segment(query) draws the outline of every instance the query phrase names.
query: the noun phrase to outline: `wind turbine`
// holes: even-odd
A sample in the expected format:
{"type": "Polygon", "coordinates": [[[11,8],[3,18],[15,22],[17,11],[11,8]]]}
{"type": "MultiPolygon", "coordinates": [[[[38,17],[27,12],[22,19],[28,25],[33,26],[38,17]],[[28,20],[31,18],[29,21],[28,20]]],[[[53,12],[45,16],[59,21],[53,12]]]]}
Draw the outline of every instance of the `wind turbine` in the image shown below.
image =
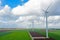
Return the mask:
{"type": "Polygon", "coordinates": [[[49,6],[48,6],[46,10],[43,10],[44,14],[45,12],[46,22],[46,38],[48,38],[48,12],[49,14],[48,10],[51,6],[52,5],[52,1],[49,6]]]}
{"type": "Polygon", "coordinates": [[[33,30],[34,32],[34,19],[29,20],[31,21],[32,32],[33,30]]]}
{"type": "MultiPolygon", "coordinates": [[[[35,19],[38,23],[40,19],[39,20],[39,15],[37,18],[36,14],[32,19],[28,20],[29,21],[31,22],[30,27],[31,25],[32,31],[34,31],[35,23],[35,19]]],[[[33,15],[32,14],[32,16],[33,16],[33,15]]]]}
{"type": "Polygon", "coordinates": [[[34,30],[34,23],[35,17],[34,19],[33,14],[32,16],[31,14],[32,18],[26,21],[30,22],[30,27],[32,30],[33,32],[34,30]]]}

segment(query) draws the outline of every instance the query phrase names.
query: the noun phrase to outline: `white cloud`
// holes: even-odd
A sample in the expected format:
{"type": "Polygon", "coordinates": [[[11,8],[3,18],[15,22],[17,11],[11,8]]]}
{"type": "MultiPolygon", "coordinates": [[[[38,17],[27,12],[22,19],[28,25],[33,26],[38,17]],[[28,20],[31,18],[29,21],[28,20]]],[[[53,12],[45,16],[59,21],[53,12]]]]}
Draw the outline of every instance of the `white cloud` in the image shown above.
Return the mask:
{"type": "MultiPolygon", "coordinates": [[[[30,20],[34,17],[29,16],[25,16],[27,17],[20,17],[22,18],[15,20],[17,21],[10,21],[6,22],[4,21],[0,21],[0,24],[4,24],[2,25],[7,24],[5,25],[9,27],[9,28],[13,28],[11,26],[16,25],[14,28],[16,27],[17,28],[31,28],[32,26],[32,21],[28,21],[30,20]],[[8,26],[9,24],[10,26],[8,26]],[[22,21],[22,22],[21,23],[21,21],[22,21]]],[[[48,22],[49,26],[47,27],[52,28],[60,28],[60,16],[49,16],[48,18],[48,22]],[[58,20],[59,20],[59,21],[58,22],[58,20]]],[[[32,28],[45,28],[45,18],[44,17],[40,17],[40,21],[37,21],[37,19],[34,23],[35,26],[32,28]]],[[[6,27],[6,28],[7,28],[8,27],[6,27]]]]}
{"type": "Polygon", "coordinates": [[[12,9],[12,13],[15,15],[20,15],[28,13],[27,12],[27,8],[26,10],[24,6],[19,6],[18,4],[18,6],[12,9]]]}
{"type": "MultiPolygon", "coordinates": [[[[28,26],[28,28],[32,28],[29,26],[33,26],[31,25],[32,23],[32,18],[35,18],[34,25],[35,25],[34,28],[45,28],[45,17],[43,17],[41,16],[39,21],[35,19],[38,17],[34,16],[36,17],[30,16],[23,17],[25,16],[21,17],[20,18],[16,20],[16,23],[19,25],[19,24],[23,24],[20,26],[25,25],[24,26],[24,28],[28,26]]],[[[60,27],[60,16],[49,16],[48,19],[48,27],[51,28],[60,28],[59,25],[60,27]]],[[[23,27],[21,27],[21,28],[22,28],[23,27]]],[[[19,26],[18,26],[18,27],[19,27],[19,26]]]]}
{"type": "Polygon", "coordinates": [[[51,8],[52,4],[54,4],[55,0],[42,0],[42,2],[41,2],[41,7],[42,7],[42,9],[46,10],[48,7],[50,5],[51,8]],[[51,4],[51,5],[50,4],[51,4]]]}
{"type": "Polygon", "coordinates": [[[60,28],[60,16],[49,16],[48,19],[49,28],[60,28]]]}
{"type": "Polygon", "coordinates": [[[41,15],[41,8],[45,7],[46,9],[48,6],[52,1],[50,0],[30,0],[26,3],[24,3],[26,4],[22,6],[18,6],[12,9],[12,13],[15,15],[28,14],[26,13],[31,14],[32,13],[33,14],[37,14],[41,15]]]}
{"type": "Polygon", "coordinates": [[[49,16],[48,19],[48,21],[54,23],[58,23],[60,19],[60,16],[49,16]]]}
{"type": "MultiPolygon", "coordinates": [[[[14,15],[24,15],[24,14],[26,15],[29,14],[30,15],[30,14],[34,14],[35,15],[36,14],[37,15],[38,14],[38,15],[41,15],[41,8],[45,8],[46,9],[52,1],[51,0],[29,0],[29,2],[28,2],[24,5],[23,6],[18,6],[12,9],[12,12],[14,15]]],[[[26,23],[25,21],[27,20],[28,21],[28,20],[32,20],[32,18],[36,18],[36,17],[33,17],[31,18],[31,17],[22,17],[21,16],[16,20],[16,22],[21,23],[21,21],[26,23]]],[[[40,24],[43,25],[41,23],[44,23],[44,17],[40,17],[40,24]]],[[[43,14],[44,15],[44,14],[43,14]]],[[[30,21],[31,22],[31,21],[30,21]]],[[[28,22],[27,22],[28,23],[28,22]]],[[[37,22],[36,23],[37,23],[37,22]]],[[[24,25],[24,24],[23,24],[24,25]]]]}
{"type": "MultiPolygon", "coordinates": [[[[25,27],[30,27],[31,25],[30,26],[31,22],[32,19],[36,19],[37,17],[38,16],[34,16],[36,14],[37,15],[38,14],[39,15],[40,14],[41,16],[41,10],[42,12],[41,8],[46,9],[52,1],[50,0],[30,0],[30,1],[25,4],[26,5],[20,6],[19,5],[11,10],[11,8],[7,5],[6,4],[4,8],[0,10],[0,16],[7,14],[12,13],[12,15],[17,15],[17,16],[21,15],[34,14],[34,15],[32,16],[24,16],[26,17],[21,16],[17,19],[15,20],[17,21],[10,21],[4,22],[6,21],[0,21],[0,24],[6,24],[7,25],[10,27],[13,26],[14,25],[18,25],[15,27],[25,28],[25,27]],[[30,19],[30,22],[27,21],[29,21],[30,19]],[[10,26],[8,25],[11,25],[12,26],[10,26]],[[21,27],[22,25],[23,27],[21,27]],[[27,25],[28,25],[29,26],[27,26],[27,25]]],[[[48,18],[49,28],[53,27],[51,28],[57,28],[57,25],[59,29],[60,23],[60,16],[49,16],[48,18]]],[[[40,17],[40,21],[36,20],[35,22],[35,28],[39,27],[37,28],[40,28],[40,26],[43,27],[43,24],[45,28],[45,18],[44,17],[40,17]],[[40,23],[41,24],[37,25],[36,24],[40,23]],[[36,26],[37,26],[37,27],[36,27],[36,26]]],[[[43,15],[44,15],[44,14],[43,13],[43,15]]],[[[2,18],[1,17],[1,19],[2,19],[2,18]]]]}
{"type": "Polygon", "coordinates": [[[36,19],[36,16],[20,16],[16,21],[16,22],[23,21],[28,21],[29,20],[36,19]]]}
{"type": "Polygon", "coordinates": [[[4,15],[8,13],[10,13],[10,7],[7,5],[6,4],[4,8],[0,10],[0,16],[4,15]]]}

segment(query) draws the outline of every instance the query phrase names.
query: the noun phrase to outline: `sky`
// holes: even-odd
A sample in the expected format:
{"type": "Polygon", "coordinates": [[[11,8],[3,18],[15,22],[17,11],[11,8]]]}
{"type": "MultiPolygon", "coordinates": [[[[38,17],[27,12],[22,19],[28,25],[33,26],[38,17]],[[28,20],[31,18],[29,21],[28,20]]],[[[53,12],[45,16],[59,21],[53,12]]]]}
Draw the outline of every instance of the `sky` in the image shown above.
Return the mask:
{"type": "Polygon", "coordinates": [[[47,21],[45,20],[46,18],[45,18],[45,13],[44,13],[46,10],[48,8],[47,12],[48,11],[48,26],[49,28],[60,28],[60,1],[59,0],[0,0],[0,28],[32,28],[32,23],[34,21],[34,27],[33,28],[46,28],[45,22],[47,21]],[[49,7],[49,8],[48,7],[49,7]]]}

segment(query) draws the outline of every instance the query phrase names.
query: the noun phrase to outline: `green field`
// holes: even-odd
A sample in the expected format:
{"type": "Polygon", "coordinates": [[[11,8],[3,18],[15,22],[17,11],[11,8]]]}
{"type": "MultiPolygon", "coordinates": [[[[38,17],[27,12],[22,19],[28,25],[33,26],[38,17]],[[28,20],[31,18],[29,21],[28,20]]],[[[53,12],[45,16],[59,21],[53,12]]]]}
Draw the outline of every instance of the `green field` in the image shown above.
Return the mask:
{"type": "Polygon", "coordinates": [[[15,31],[10,31],[4,32],[0,32],[0,40],[32,40],[27,30],[17,30],[15,31]]]}
{"type": "MultiPolygon", "coordinates": [[[[60,40],[60,30],[49,30],[49,38],[53,38],[55,40],[60,40]]],[[[46,34],[45,30],[34,30],[37,32],[45,36],[46,36],[46,34]]]]}
{"type": "MultiPolygon", "coordinates": [[[[32,39],[29,34],[29,31],[25,30],[12,30],[14,31],[10,31],[0,32],[0,40],[32,40],[32,39]]],[[[49,30],[49,37],[55,39],[56,40],[60,40],[60,30],[49,30]]],[[[44,30],[35,30],[35,32],[37,32],[45,36],[45,34],[46,34],[44,30]]],[[[31,31],[31,30],[30,29],[30,31],[31,31]]]]}
{"type": "Polygon", "coordinates": [[[57,30],[49,32],[49,37],[54,38],[56,40],[60,40],[60,30],[57,30]]]}

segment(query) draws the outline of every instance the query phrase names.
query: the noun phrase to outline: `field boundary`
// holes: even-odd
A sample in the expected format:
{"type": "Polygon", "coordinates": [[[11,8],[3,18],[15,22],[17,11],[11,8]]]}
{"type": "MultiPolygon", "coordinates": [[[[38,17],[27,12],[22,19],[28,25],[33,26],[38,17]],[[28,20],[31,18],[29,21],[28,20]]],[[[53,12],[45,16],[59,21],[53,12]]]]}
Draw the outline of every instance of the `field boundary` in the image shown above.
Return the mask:
{"type": "Polygon", "coordinates": [[[32,40],[33,40],[33,38],[30,33],[29,31],[28,33],[30,36],[32,40]]]}

